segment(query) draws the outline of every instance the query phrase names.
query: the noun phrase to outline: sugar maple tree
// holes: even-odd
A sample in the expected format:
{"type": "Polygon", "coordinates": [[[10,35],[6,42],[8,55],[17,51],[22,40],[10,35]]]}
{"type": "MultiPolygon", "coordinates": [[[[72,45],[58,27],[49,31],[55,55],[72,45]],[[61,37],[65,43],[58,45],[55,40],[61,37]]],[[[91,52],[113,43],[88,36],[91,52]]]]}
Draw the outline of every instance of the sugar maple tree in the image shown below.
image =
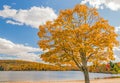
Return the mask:
{"type": "Polygon", "coordinates": [[[46,24],[39,27],[38,37],[39,35],[40,39],[40,42],[39,40],[38,45],[44,50],[49,50],[47,51],[41,55],[41,58],[46,62],[48,62],[58,64],[66,64],[77,65],[77,67],[83,71],[85,78],[85,83],[89,83],[89,75],[87,65],[90,61],[91,62],[94,64],[96,64],[102,62],[102,61],[107,62],[111,60],[114,60],[113,51],[114,50],[112,50],[114,46],[118,45],[118,41],[116,39],[117,35],[114,31],[114,27],[110,25],[109,25],[108,21],[101,17],[99,15],[96,9],[94,8],[90,8],[85,5],[80,5],[78,4],[72,9],[61,10],[59,16],[58,14],[58,18],[52,22],[50,21],[46,22],[46,24]]]}

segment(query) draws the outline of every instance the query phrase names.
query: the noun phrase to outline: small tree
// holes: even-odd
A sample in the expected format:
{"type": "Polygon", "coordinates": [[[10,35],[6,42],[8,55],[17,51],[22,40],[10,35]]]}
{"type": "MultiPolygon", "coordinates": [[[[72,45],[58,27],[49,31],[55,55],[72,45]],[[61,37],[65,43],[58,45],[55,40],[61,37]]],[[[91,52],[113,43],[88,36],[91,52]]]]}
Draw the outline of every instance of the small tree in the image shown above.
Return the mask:
{"type": "Polygon", "coordinates": [[[101,17],[99,15],[96,9],[94,8],[90,8],[85,5],[77,5],[72,9],[68,9],[60,11],[60,14],[59,14],[57,19],[53,21],[54,22],[49,21],[44,25],[40,26],[39,29],[38,35],[40,38],[40,42],[39,40],[38,45],[44,50],[48,50],[47,52],[43,53],[40,57],[46,62],[48,62],[56,64],[66,64],[77,65],[78,68],[83,71],[85,79],[85,83],[89,83],[89,77],[87,64],[90,62],[91,62],[94,64],[104,61],[105,62],[107,62],[111,60],[114,60],[113,51],[114,50],[112,50],[114,46],[118,45],[118,41],[116,39],[117,35],[114,31],[114,27],[113,27],[109,25],[107,20],[105,20],[101,17]]]}
{"type": "Polygon", "coordinates": [[[4,71],[4,69],[2,65],[0,67],[0,71],[4,71]]]}

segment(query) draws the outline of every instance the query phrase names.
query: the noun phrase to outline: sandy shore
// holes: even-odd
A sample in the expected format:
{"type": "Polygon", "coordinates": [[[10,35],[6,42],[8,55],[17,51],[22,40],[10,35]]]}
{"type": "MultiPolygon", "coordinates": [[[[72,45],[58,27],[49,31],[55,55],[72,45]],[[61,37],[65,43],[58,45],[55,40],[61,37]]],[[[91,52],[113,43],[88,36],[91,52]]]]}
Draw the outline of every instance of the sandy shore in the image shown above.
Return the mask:
{"type": "MultiPolygon", "coordinates": [[[[41,82],[0,82],[1,83],[84,83],[84,81],[43,81],[41,82]]],[[[91,82],[89,83],[120,83],[120,78],[112,78],[110,79],[99,79],[91,80],[91,82]]]]}

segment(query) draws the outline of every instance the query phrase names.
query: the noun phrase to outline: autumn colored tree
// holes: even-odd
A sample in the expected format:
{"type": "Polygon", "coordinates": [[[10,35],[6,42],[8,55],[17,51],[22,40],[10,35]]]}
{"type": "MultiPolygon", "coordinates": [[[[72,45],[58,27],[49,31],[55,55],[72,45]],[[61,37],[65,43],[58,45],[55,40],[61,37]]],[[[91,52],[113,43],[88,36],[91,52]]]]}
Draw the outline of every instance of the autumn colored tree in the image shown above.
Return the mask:
{"type": "Polygon", "coordinates": [[[39,27],[38,37],[39,35],[40,39],[40,42],[39,40],[38,45],[44,50],[48,50],[40,56],[46,62],[57,64],[68,64],[72,66],[77,65],[78,68],[83,71],[85,79],[85,83],[89,83],[89,76],[87,64],[91,62],[92,63],[94,64],[99,63],[103,61],[105,62],[109,62],[110,60],[114,60],[113,51],[113,47],[118,45],[118,41],[116,39],[117,35],[114,31],[114,27],[110,25],[109,25],[108,21],[103,18],[99,16],[99,14],[95,8],[90,8],[85,5],[80,5],[78,4],[72,9],[61,10],[59,15],[58,15],[57,19],[52,22],[50,21],[46,22],[46,24],[39,27]]]}

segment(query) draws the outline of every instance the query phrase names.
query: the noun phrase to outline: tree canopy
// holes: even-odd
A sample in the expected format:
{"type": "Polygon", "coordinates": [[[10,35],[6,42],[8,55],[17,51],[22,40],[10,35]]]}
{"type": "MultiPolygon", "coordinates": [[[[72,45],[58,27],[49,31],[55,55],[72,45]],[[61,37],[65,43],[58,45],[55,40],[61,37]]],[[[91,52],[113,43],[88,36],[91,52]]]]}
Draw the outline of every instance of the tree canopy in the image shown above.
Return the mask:
{"type": "Polygon", "coordinates": [[[116,39],[117,35],[114,30],[114,27],[110,25],[109,25],[108,21],[101,17],[95,8],[90,8],[85,5],[77,5],[72,9],[61,10],[59,15],[57,19],[53,21],[54,22],[49,21],[44,25],[40,26],[39,29],[38,36],[40,37],[40,41],[38,43],[41,49],[42,48],[44,50],[48,50],[48,51],[42,54],[41,57],[45,62],[48,62],[56,64],[66,64],[75,65],[80,69],[83,71],[85,79],[85,83],[89,83],[89,76],[87,64],[88,62],[97,65],[97,63],[105,62],[109,62],[110,60],[114,60],[113,47],[118,45],[118,41],[116,39]]]}
{"type": "Polygon", "coordinates": [[[118,45],[118,41],[116,39],[117,35],[114,31],[114,27],[110,25],[109,25],[108,21],[101,17],[95,8],[90,8],[85,5],[77,5],[72,9],[61,10],[59,16],[58,14],[58,18],[53,21],[54,22],[49,21],[44,25],[40,26],[39,29],[38,36],[40,37],[40,41],[38,43],[41,49],[42,48],[44,50],[49,50],[40,56],[46,62],[54,63],[59,64],[57,63],[64,64],[74,64],[74,62],[78,64],[79,65],[83,65],[82,60],[84,61],[96,63],[102,61],[107,62],[111,60],[114,60],[113,51],[113,47],[117,45],[118,45]]]}

